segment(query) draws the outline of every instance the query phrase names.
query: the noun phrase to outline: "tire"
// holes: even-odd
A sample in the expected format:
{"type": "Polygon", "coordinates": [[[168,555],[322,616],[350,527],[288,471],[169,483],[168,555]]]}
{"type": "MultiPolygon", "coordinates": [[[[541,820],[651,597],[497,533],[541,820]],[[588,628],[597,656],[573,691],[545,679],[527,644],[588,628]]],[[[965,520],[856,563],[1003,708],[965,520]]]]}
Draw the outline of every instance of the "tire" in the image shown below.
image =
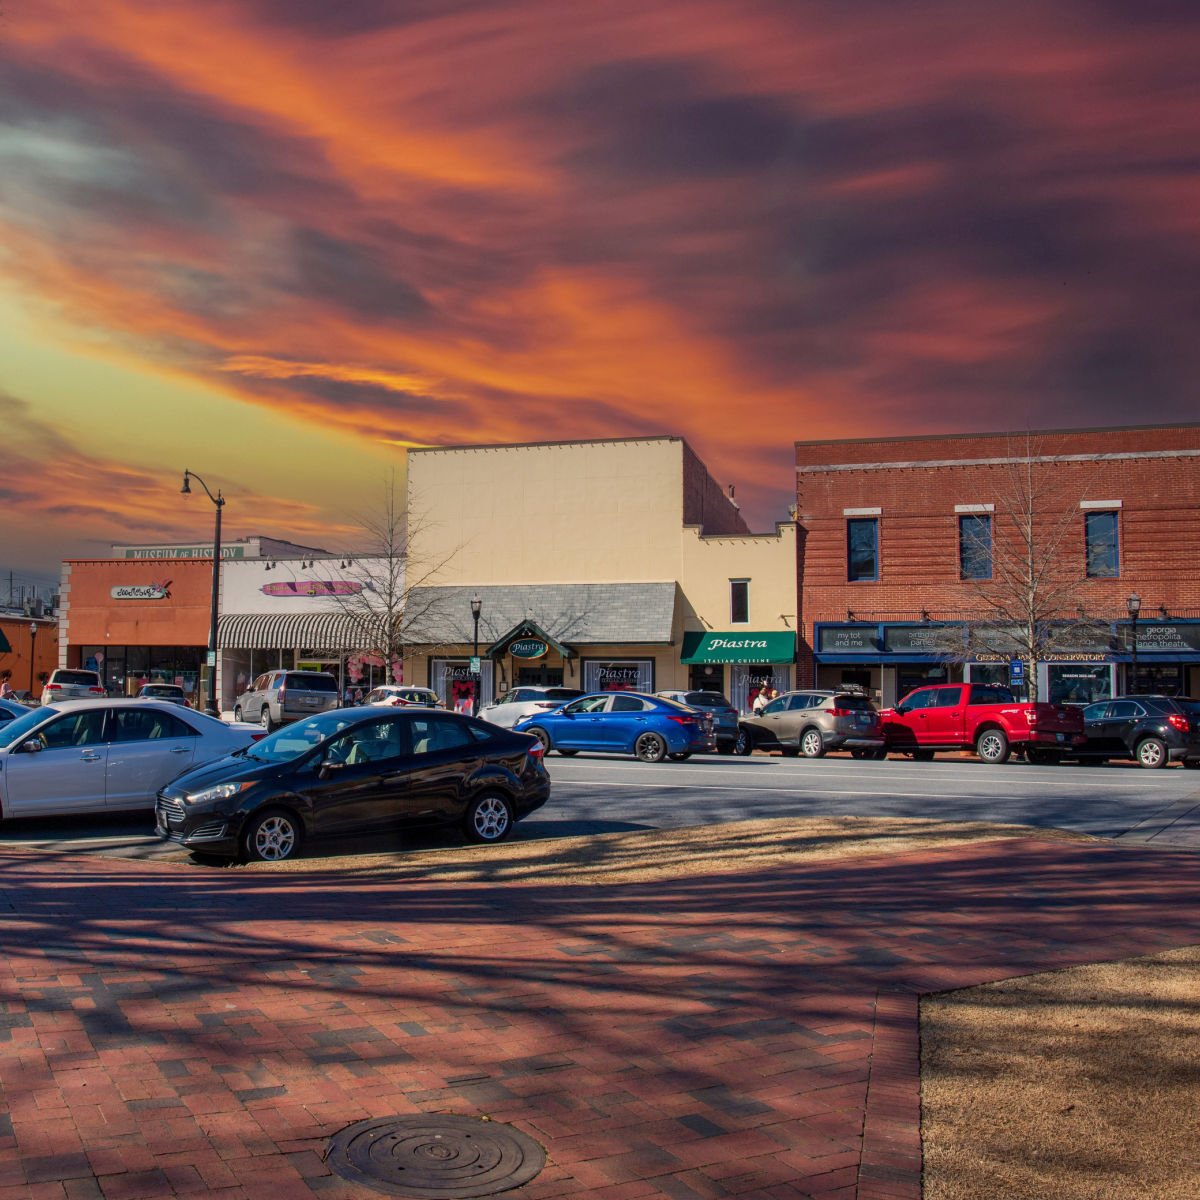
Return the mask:
{"type": "Polygon", "coordinates": [[[1026,760],[1033,765],[1059,765],[1062,761],[1062,756],[1058,751],[1038,748],[1028,747],[1025,752],[1026,760]]]}
{"type": "Polygon", "coordinates": [[[935,755],[934,751],[930,750],[919,749],[911,752],[912,760],[918,762],[930,762],[934,760],[935,755]]]}
{"type": "Polygon", "coordinates": [[[811,728],[806,730],[801,734],[799,746],[800,751],[808,758],[822,758],[826,752],[823,737],[819,729],[811,728]]]}
{"type": "Polygon", "coordinates": [[[235,721],[241,722],[243,719],[243,714],[240,705],[235,706],[234,713],[234,717],[235,721]]]}
{"type": "Polygon", "coordinates": [[[1166,766],[1169,761],[1169,755],[1166,745],[1160,738],[1148,737],[1139,742],[1136,748],[1135,755],[1139,766],[1149,769],[1158,769],[1166,766]]]}
{"type": "Polygon", "coordinates": [[[724,755],[731,755],[735,753],[735,747],[736,743],[732,742],[725,742],[718,745],[718,753],[724,755]]]}
{"type": "Polygon", "coordinates": [[[680,762],[688,760],[691,756],[691,752],[681,752],[679,753],[672,753],[668,755],[669,760],[675,762],[680,762]]]}
{"type": "Polygon", "coordinates": [[[259,723],[268,734],[273,731],[275,726],[271,718],[269,706],[264,705],[260,712],[259,723]]]}
{"type": "Polygon", "coordinates": [[[663,738],[658,734],[651,732],[644,732],[637,737],[634,746],[634,755],[638,760],[648,763],[660,763],[667,757],[667,747],[663,738]]]}
{"type": "Polygon", "coordinates": [[[883,761],[887,759],[888,755],[888,750],[884,747],[880,747],[866,752],[866,757],[872,761],[883,761]]]}
{"type": "Polygon", "coordinates": [[[731,752],[738,756],[748,756],[753,753],[754,745],[753,737],[746,728],[740,727],[731,752]]]}
{"type": "Polygon", "coordinates": [[[462,829],[467,841],[478,844],[493,844],[505,840],[511,833],[514,823],[511,805],[506,797],[495,791],[487,791],[476,797],[469,805],[463,819],[462,829]]]}
{"type": "Polygon", "coordinates": [[[545,753],[549,753],[553,748],[550,736],[546,730],[541,727],[534,726],[523,731],[536,738],[541,744],[545,753]]]}
{"type": "Polygon", "coordinates": [[[574,756],[579,752],[576,750],[566,750],[560,749],[558,752],[559,755],[565,757],[570,757],[574,756]]]}
{"type": "Polygon", "coordinates": [[[975,745],[976,753],[981,760],[991,765],[997,765],[1005,763],[1009,758],[1011,751],[1010,745],[1007,737],[1003,730],[996,728],[988,728],[978,734],[975,745]]]}
{"type": "Polygon", "coordinates": [[[283,810],[275,809],[258,814],[252,818],[242,835],[242,856],[245,861],[260,861],[267,862],[284,861],[295,857],[303,840],[303,831],[299,820],[292,814],[283,810]]]}

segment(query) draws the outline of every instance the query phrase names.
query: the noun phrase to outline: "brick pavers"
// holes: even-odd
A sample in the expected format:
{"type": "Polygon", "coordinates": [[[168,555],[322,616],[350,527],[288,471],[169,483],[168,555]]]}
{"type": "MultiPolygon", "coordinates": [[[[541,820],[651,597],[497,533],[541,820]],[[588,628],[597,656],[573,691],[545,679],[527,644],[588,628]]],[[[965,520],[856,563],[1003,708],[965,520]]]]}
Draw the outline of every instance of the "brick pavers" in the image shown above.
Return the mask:
{"type": "Polygon", "coordinates": [[[547,1168],[513,1197],[698,1198],[720,1197],[915,1200],[920,1194],[917,995],[1200,941],[1200,859],[1180,853],[1117,850],[1106,844],[1025,839],[978,843],[966,848],[619,886],[441,885],[394,874],[225,871],[115,860],[55,860],[17,851],[0,854],[0,1086],[0,1197],[352,1197],[373,1195],[332,1175],[323,1158],[328,1137],[368,1117],[443,1112],[508,1121],[546,1146],[547,1168]]]}

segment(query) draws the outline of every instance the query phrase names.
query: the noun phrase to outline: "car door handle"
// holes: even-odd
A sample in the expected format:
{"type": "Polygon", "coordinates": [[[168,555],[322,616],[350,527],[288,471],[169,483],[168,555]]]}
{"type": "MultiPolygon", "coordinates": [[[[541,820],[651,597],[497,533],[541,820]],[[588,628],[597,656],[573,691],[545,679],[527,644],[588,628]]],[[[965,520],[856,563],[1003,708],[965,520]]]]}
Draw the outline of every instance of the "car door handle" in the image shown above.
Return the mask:
{"type": "Polygon", "coordinates": [[[81,755],[81,761],[99,761],[101,757],[100,755],[93,752],[83,752],[81,755]]]}
{"type": "Polygon", "coordinates": [[[173,747],[170,752],[174,754],[181,754],[188,753],[191,748],[186,746],[182,746],[178,747],[173,747]]]}

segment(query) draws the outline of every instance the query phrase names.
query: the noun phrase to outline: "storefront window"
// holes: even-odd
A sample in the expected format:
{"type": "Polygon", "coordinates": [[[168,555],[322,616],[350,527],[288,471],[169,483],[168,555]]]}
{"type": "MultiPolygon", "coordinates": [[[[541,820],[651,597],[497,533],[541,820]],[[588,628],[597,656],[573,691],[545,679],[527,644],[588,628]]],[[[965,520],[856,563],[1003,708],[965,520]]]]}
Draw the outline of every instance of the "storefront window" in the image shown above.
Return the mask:
{"type": "Polygon", "coordinates": [[[1141,695],[1162,695],[1173,696],[1185,694],[1184,681],[1184,666],[1180,664],[1145,664],[1138,662],[1136,684],[1132,690],[1141,695]]]}
{"type": "Polygon", "coordinates": [[[654,688],[654,659],[627,659],[623,660],[583,660],[583,689],[588,692],[611,691],[631,691],[652,692],[654,688]]]}
{"type": "MultiPolygon", "coordinates": [[[[469,658],[456,659],[433,659],[430,664],[431,676],[430,685],[437,693],[442,702],[448,709],[468,714],[472,711],[475,691],[475,675],[471,672],[469,658]]],[[[488,703],[494,695],[493,676],[494,663],[485,657],[481,663],[482,686],[480,704],[488,703]]]]}
{"type": "Polygon", "coordinates": [[[1077,664],[1051,664],[1047,667],[1048,689],[1048,699],[1050,703],[1088,704],[1098,700],[1110,698],[1112,694],[1112,668],[1107,664],[1088,666],[1077,664]]]}
{"type": "Polygon", "coordinates": [[[750,664],[737,664],[732,667],[731,694],[729,698],[734,707],[744,714],[749,713],[755,697],[764,686],[771,686],[781,694],[791,690],[791,669],[790,665],[750,664]]]}

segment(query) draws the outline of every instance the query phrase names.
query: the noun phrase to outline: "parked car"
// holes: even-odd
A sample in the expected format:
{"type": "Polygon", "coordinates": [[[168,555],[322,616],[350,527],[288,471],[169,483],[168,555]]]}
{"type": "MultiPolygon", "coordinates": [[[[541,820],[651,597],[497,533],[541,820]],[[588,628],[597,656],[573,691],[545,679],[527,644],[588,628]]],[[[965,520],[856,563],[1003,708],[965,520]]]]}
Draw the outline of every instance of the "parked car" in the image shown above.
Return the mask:
{"type": "Polygon", "coordinates": [[[106,696],[106,691],[99,673],[93,670],[57,668],[52,673],[43,688],[42,703],[49,704],[68,699],[92,699],[106,696]]]}
{"type": "Polygon", "coordinates": [[[19,703],[29,707],[37,706],[40,702],[33,692],[28,690],[18,690],[13,692],[11,698],[19,703]]]}
{"type": "Polygon", "coordinates": [[[1006,762],[1013,748],[1019,748],[1031,762],[1059,761],[1064,752],[1076,750],[1085,740],[1082,710],[1077,706],[1039,702],[1018,702],[1009,688],[993,685],[955,683],[925,686],[911,691],[893,708],[880,713],[888,750],[911,754],[915,760],[930,761],[937,751],[973,749],[984,762],[995,764],[1006,762]]]}
{"type": "Polygon", "coordinates": [[[179,704],[185,707],[192,707],[183,689],[180,685],[155,683],[143,685],[137,692],[137,698],[161,700],[179,704]]]}
{"type": "Polygon", "coordinates": [[[502,694],[491,703],[480,707],[478,717],[505,728],[514,728],[517,723],[525,718],[558,708],[566,702],[586,694],[581,689],[559,686],[518,686],[502,694]]]}
{"type": "Polygon", "coordinates": [[[1200,768],[1200,701],[1187,697],[1138,695],[1119,697],[1094,703],[1082,709],[1087,740],[1068,755],[1083,761],[1107,761],[1113,759],[1132,759],[1145,768],[1159,768],[1178,760],[1191,769],[1200,768]]]}
{"type": "Polygon", "coordinates": [[[58,702],[33,709],[0,727],[0,817],[48,816],[73,813],[153,808],[158,789],[190,766],[222,758],[264,736],[260,728],[229,723],[165,701],[129,699],[58,702]]]}
{"type": "Polygon", "coordinates": [[[759,715],[741,717],[734,752],[746,756],[756,749],[780,749],[785,756],[821,757],[830,750],[848,750],[856,757],[885,758],[886,753],[879,715],[869,697],[860,690],[842,688],[833,690],[805,689],[785,693],[768,702],[759,715]]]}
{"type": "Polygon", "coordinates": [[[281,669],[267,672],[255,679],[250,688],[236,699],[234,714],[235,720],[257,722],[269,732],[279,725],[337,707],[339,697],[337,680],[331,673],[281,669]]]}
{"type": "Polygon", "coordinates": [[[547,802],[551,789],[539,741],[459,714],[413,707],[371,707],[330,711],[289,725],[235,756],[188,772],[160,790],[155,823],[159,835],[206,854],[272,862],[294,857],[306,839],[322,836],[390,831],[408,825],[458,823],[469,841],[495,843],[507,838],[514,823],[547,802]]]}
{"type": "Polygon", "coordinates": [[[705,690],[662,690],[654,694],[712,714],[714,735],[718,752],[728,754],[734,752],[738,734],[738,711],[725,696],[718,692],[705,690]]]}
{"type": "Polygon", "coordinates": [[[519,722],[515,729],[536,736],[547,751],[553,749],[568,757],[582,750],[631,754],[644,762],[683,761],[694,753],[715,750],[712,716],[665,698],[627,691],[618,691],[585,695],[551,711],[543,712],[519,722]]]}
{"type": "Polygon", "coordinates": [[[6,725],[10,722],[29,713],[30,709],[27,705],[14,700],[0,699],[0,726],[6,725]]]}
{"type": "Polygon", "coordinates": [[[363,705],[417,706],[417,707],[438,708],[444,707],[436,692],[428,688],[403,685],[381,685],[367,694],[362,701],[363,705]]]}

